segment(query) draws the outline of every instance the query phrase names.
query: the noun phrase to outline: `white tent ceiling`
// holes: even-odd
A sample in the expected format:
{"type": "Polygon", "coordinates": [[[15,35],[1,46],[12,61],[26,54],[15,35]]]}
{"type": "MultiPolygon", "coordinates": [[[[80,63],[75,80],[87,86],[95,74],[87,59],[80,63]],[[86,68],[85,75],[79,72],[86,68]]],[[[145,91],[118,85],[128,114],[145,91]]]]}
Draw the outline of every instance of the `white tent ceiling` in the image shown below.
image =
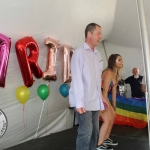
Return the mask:
{"type": "MultiPolygon", "coordinates": [[[[137,6],[137,0],[118,0],[117,3],[116,11],[115,16],[113,28],[111,33],[107,39],[108,41],[117,45],[122,45],[120,46],[128,47],[141,48],[140,32],[139,28],[139,24],[137,6]]],[[[147,27],[149,38],[150,36],[150,8],[149,10],[150,5],[150,1],[148,0],[143,0],[144,4],[147,27]]]]}

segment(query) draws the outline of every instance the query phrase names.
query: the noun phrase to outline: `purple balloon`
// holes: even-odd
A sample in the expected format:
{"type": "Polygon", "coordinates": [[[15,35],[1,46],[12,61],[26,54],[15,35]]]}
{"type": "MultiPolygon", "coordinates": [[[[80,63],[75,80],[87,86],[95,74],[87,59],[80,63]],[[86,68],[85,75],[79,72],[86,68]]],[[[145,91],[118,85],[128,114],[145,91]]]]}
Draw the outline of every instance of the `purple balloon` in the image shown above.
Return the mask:
{"type": "Polygon", "coordinates": [[[0,33],[0,87],[5,87],[5,82],[7,69],[9,57],[10,49],[11,45],[11,41],[10,38],[9,38],[6,36],[0,33]]]}

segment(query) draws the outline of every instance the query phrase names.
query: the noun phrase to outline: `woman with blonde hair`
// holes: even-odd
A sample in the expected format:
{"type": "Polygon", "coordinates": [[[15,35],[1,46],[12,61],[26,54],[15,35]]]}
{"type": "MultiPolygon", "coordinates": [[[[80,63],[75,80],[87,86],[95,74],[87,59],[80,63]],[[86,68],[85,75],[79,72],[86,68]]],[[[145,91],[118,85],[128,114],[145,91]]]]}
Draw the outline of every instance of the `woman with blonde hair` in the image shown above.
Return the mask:
{"type": "Polygon", "coordinates": [[[122,57],[118,54],[113,54],[109,57],[108,61],[108,65],[107,68],[103,71],[102,76],[102,95],[105,100],[107,100],[108,104],[107,108],[105,110],[101,111],[100,110],[100,115],[103,120],[103,122],[100,128],[98,144],[97,145],[97,150],[104,150],[102,149],[109,150],[113,150],[113,148],[109,146],[116,145],[118,145],[118,143],[109,138],[114,122],[115,118],[116,102],[116,89],[118,82],[121,77],[120,73],[123,67],[123,62],[122,57]],[[108,94],[111,89],[112,93],[112,102],[111,104],[108,98],[108,94]]]}

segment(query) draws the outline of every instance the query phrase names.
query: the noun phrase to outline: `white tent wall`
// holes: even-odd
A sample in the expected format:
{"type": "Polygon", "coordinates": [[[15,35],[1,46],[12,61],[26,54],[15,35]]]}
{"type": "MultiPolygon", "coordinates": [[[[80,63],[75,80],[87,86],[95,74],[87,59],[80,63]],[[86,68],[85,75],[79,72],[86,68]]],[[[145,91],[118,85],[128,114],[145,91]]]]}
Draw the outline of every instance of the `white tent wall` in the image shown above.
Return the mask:
{"type": "MultiPolygon", "coordinates": [[[[123,60],[123,66],[124,66],[122,78],[125,79],[130,76],[134,74],[132,74],[132,69],[135,67],[139,68],[140,71],[140,75],[144,75],[144,70],[143,59],[142,50],[137,48],[127,47],[117,45],[105,40],[104,42],[103,40],[103,42],[105,46],[106,53],[108,57],[112,54],[120,54],[122,56],[123,60]]],[[[127,97],[131,97],[131,90],[129,85],[127,85],[127,97]]]]}
{"type": "MultiPolygon", "coordinates": [[[[38,79],[34,78],[35,81],[29,89],[30,93],[30,97],[25,105],[24,112],[23,109],[23,105],[18,102],[15,93],[17,87],[24,85],[15,50],[15,43],[20,39],[26,36],[32,36],[37,43],[39,48],[39,54],[38,63],[42,71],[45,71],[47,55],[47,48],[44,43],[44,41],[47,37],[51,37],[52,39],[59,40],[61,47],[58,51],[57,56],[56,69],[58,76],[58,78],[56,82],[50,81],[50,94],[45,103],[44,111],[43,111],[38,132],[38,137],[49,135],[51,133],[62,131],[72,127],[73,125],[73,110],[68,109],[69,105],[67,96],[66,100],[59,92],[59,88],[62,83],[62,65],[61,52],[63,44],[67,44],[75,48],[84,42],[84,31],[87,24],[93,22],[100,24],[103,32],[103,40],[107,38],[112,30],[117,0],[78,0],[74,1],[70,0],[28,0],[24,1],[16,0],[11,1],[9,0],[0,0],[0,33],[1,33],[11,38],[11,48],[6,77],[5,88],[0,88],[0,108],[5,114],[8,120],[8,127],[6,132],[0,139],[0,149],[4,149],[34,139],[42,109],[43,101],[38,97],[37,90],[38,86],[42,84],[47,84],[47,82],[42,79],[38,79]]],[[[105,55],[102,44],[98,48],[105,58],[105,55]]]]}

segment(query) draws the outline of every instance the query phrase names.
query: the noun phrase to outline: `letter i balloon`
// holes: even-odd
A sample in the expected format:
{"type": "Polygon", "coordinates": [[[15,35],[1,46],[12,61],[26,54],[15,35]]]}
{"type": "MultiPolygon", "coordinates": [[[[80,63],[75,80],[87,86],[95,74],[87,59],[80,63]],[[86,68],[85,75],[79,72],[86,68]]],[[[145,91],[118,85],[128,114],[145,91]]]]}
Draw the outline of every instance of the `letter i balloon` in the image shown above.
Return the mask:
{"type": "Polygon", "coordinates": [[[59,41],[57,41],[49,37],[45,40],[45,44],[48,48],[47,59],[46,70],[43,74],[42,78],[45,80],[51,81],[55,81],[57,80],[56,65],[56,57],[57,51],[60,47],[59,41]]]}
{"type": "Polygon", "coordinates": [[[74,52],[74,50],[71,46],[67,45],[64,45],[62,49],[62,65],[63,71],[62,69],[63,74],[62,72],[62,77],[63,83],[66,83],[71,82],[71,68],[70,70],[71,59],[74,52]]]}

